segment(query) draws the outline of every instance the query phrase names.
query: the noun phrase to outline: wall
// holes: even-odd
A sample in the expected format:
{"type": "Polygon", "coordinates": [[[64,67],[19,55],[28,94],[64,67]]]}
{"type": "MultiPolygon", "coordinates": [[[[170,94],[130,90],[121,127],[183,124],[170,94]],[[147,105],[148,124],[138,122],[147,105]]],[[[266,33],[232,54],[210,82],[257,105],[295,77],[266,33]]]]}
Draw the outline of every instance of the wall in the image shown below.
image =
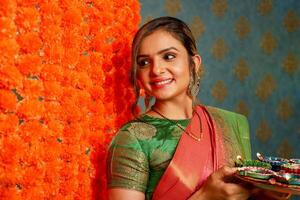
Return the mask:
{"type": "Polygon", "coordinates": [[[150,0],[141,0],[143,23],[155,17],[168,15],[178,17],[189,24],[197,40],[199,53],[202,57],[205,74],[201,83],[201,91],[198,97],[202,103],[219,107],[241,113],[247,116],[250,124],[253,153],[253,157],[257,151],[267,155],[290,157],[300,157],[300,113],[298,112],[300,104],[300,68],[299,64],[300,58],[300,27],[300,2],[293,0],[280,1],[276,0],[247,0],[243,1],[233,0],[189,0],[185,1],[175,0],[154,1],[150,0]]]}

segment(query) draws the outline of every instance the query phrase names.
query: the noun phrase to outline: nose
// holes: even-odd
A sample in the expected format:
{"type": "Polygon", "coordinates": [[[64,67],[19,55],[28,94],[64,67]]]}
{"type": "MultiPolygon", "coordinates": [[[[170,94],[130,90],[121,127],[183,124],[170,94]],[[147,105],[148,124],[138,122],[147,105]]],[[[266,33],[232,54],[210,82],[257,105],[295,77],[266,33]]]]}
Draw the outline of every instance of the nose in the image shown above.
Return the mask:
{"type": "Polygon", "coordinates": [[[152,63],[152,71],[151,69],[152,74],[157,76],[158,75],[163,74],[165,70],[165,68],[162,63],[158,60],[153,60],[152,63]]]}

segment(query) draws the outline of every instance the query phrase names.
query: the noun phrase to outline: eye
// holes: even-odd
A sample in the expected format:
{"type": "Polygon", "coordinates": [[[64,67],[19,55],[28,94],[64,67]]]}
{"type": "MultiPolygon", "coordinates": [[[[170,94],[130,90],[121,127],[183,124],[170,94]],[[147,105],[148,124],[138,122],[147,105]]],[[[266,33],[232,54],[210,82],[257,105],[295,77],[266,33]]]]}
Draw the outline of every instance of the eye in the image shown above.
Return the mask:
{"type": "Polygon", "coordinates": [[[150,63],[148,59],[139,59],[137,62],[138,66],[140,67],[144,67],[150,63]]]}
{"type": "Polygon", "coordinates": [[[163,58],[168,61],[171,60],[173,60],[176,56],[175,55],[170,53],[165,53],[167,54],[164,54],[163,58]]]}

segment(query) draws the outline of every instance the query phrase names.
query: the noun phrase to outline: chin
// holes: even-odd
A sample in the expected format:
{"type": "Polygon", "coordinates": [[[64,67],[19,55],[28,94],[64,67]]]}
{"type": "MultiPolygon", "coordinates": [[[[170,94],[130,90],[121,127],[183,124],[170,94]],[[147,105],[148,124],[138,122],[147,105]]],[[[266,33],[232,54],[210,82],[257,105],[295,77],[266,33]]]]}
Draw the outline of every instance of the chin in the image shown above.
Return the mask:
{"type": "Polygon", "coordinates": [[[176,98],[176,96],[172,95],[168,95],[164,94],[166,95],[156,95],[154,96],[156,100],[163,101],[171,100],[176,98]]]}

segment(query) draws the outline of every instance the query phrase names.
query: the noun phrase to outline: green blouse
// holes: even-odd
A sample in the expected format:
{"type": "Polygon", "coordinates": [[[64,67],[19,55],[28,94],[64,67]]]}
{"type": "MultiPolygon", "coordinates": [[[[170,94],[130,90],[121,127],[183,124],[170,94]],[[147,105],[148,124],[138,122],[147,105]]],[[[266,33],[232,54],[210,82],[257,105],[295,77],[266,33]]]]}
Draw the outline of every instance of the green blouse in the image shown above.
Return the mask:
{"type": "Polygon", "coordinates": [[[183,131],[176,125],[176,123],[183,128],[187,126],[190,120],[189,119],[179,120],[174,120],[173,123],[166,119],[156,118],[146,115],[140,117],[141,121],[132,121],[123,126],[113,139],[109,148],[108,163],[107,161],[108,169],[107,173],[108,177],[108,188],[119,187],[137,190],[145,193],[147,199],[151,199],[153,193],[156,186],[172,158],[181,135],[183,131]]]}
{"type": "MultiPolygon", "coordinates": [[[[181,135],[183,131],[175,123],[184,128],[189,124],[189,119],[169,121],[166,119],[157,118],[146,115],[142,115],[139,120],[129,122],[122,127],[113,139],[109,147],[107,163],[107,174],[108,188],[124,188],[136,190],[145,193],[146,199],[151,199],[156,186],[171,160],[175,151],[181,135]]],[[[244,116],[231,112],[211,107],[207,107],[210,114],[216,122],[218,127],[222,130],[224,140],[230,150],[230,157],[236,157],[237,154],[241,155],[248,160],[251,154],[251,149],[249,135],[248,122],[244,116]]]]}

